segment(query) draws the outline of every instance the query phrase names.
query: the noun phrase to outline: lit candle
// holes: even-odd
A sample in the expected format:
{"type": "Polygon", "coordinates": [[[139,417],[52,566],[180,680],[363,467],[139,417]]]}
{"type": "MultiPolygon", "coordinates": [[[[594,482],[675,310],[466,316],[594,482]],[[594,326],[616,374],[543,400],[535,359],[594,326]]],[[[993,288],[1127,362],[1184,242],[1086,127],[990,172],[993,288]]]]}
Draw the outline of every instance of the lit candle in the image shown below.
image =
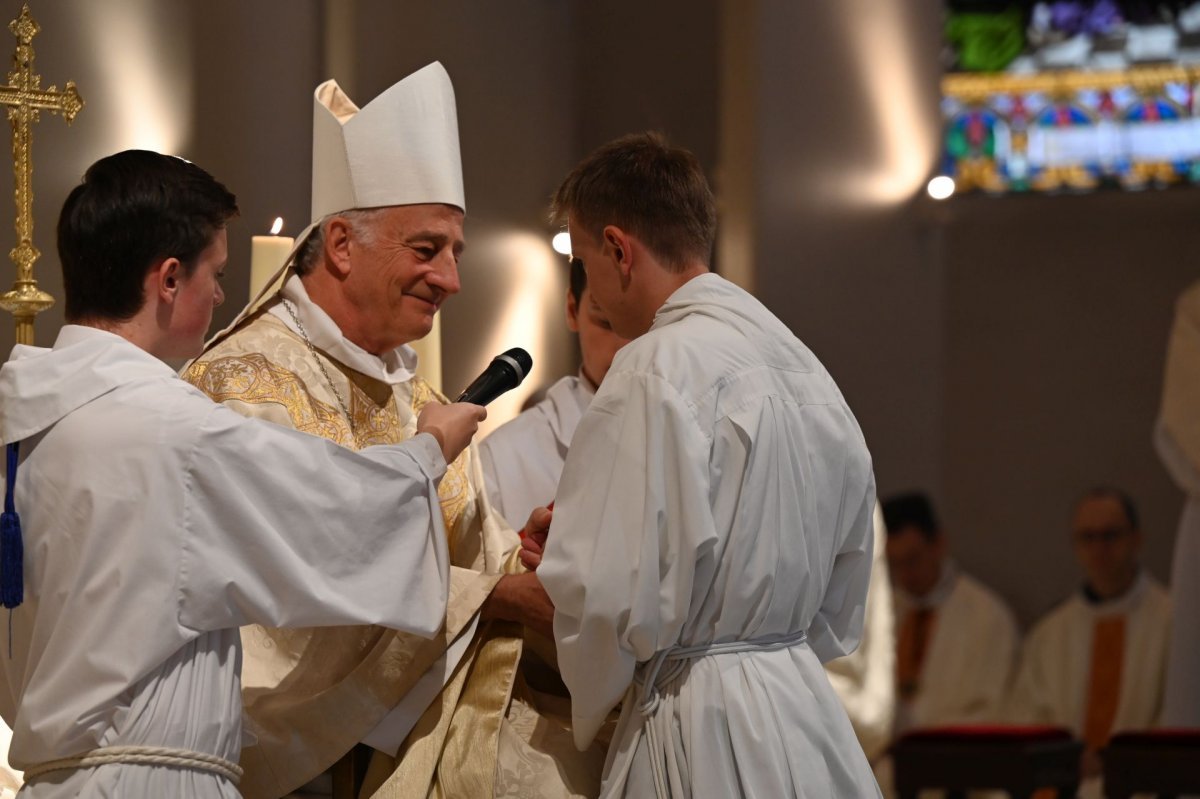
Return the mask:
{"type": "Polygon", "coordinates": [[[283,225],[283,219],[277,217],[271,229],[271,235],[252,237],[250,276],[250,290],[249,299],[252,301],[266,285],[268,280],[280,269],[293,248],[294,238],[278,235],[283,225]]]}

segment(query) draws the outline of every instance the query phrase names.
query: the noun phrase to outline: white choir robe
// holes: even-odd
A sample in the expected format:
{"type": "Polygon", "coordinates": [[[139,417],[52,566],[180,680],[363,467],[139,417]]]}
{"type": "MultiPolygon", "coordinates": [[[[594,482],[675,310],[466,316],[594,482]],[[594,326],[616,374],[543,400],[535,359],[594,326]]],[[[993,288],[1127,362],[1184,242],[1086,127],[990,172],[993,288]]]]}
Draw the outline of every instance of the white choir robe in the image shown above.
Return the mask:
{"type": "MultiPolygon", "coordinates": [[[[18,346],[0,373],[0,438],[23,443],[15,496],[24,536],[25,602],[12,613],[12,658],[0,656],[0,713],[14,728],[10,759],[21,768],[111,745],[183,748],[237,761],[243,742],[239,626],[255,623],[279,626],[376,623],[431,637],[443,622],[447,600],[449,563],[436,484],[447,467],[433,436],[421,435],[401,445],[352,452],[324,440],[239,416],[180,380],[168,366],[120,337],[92,328],[66,325],[52,349],[18,346]]],[[[238,797],[234,783],[213,773],[162,766],[111,764],[45,775],[26,784],[22,796],[238,797]]]]}
{"type": "Polygon", "coordinates": [[[533,509],[546,506],[554,500],[569,446],[579,421],[595,394],[590,382],[581,375],[564,377],[551,386],[543,399],[491,433],[478,446],[490,502],[515,531],[523,529],[533,509]]]}
{"type": "Polygon", "coordinates": [[[1005,713],[1004,707],[1018,655],[1019,633],[1013,613],[996,593],[947,560],[938,584],[929,595],[919,600],[897,588],[895,594],[897,624],[901,624],[911,610],[921,606],[936,608],[936,615],[931,639],[927,645],[916,694],[910,701],[901,701],[897,719],[897,732],[923,727],[1001,721],[1005,713]]]}
{"type": "Polygon", "coordinates": [[[1155,727],[1160,720],[1170,620],[1170,601],[1163,587],[1143,571],[1125,596],[1092,605],[1078,591],[1040,620],[1027,636],[1013,693],[1011,712],[1015,722],[1063,725],[1081,736],[1086,718],[1094,626],[1098,618],[1124,614],[1126,622],[1119,700],[1111,731],[1115,732],[1155,727]]]}
{"type": "MultiPolygon", "coordinates": [[[[492,504],[516,530],[524,526],[533,510],[546,505],[554,498],[569,447],[579,421],[596,392],[583,375],[564,377],[550,387],[544,399],[492,432],[478,447],[492,504]]],[[[825,663],[831,683],[846,710],[861,745],[871,761],[882,755],[891,741],[895,712],[894,662],[895,658],[894,611],[885,555],[885,529],[878,505],[874,515],[874,553],[861,644],[853,653],[825,663]]]]}
{"type": "Polygon", "coordinates": [[[1200,606],[1200,449],[1200,282],[1187,289],[1178,300],[1167,355],[1162,401],[1155,439],[1160,457],[1174,481],[1187,496],[1179,524],[1172,563],[1170,592],[1173,606],[1179,611],[1173,616],[1162,720],[1163,726],[1200,728],[1200,626],[1194,614],[1200,606]]]}
{"type": "Polygon", "coordinates": [[[572,695],[575,744],[588,745],[615,704],[625,699],[606,765],[602,796],[654,796],[651,760],[666,768],[670,796],[857,797],[879,796],[870,768],[821,662],[850,653],[858,643],[871,567],[874,478],[862,433],[832,379],[812,354],[753,297],[715,274],[705,274],[688,281],[659,308],[650,331],[621,349],[575,434],[557,497],[555,520],[538,573],[556,607],[554,625],[561,673],[572,695]],[[681,673],[660,683],[658,703],[644,730],[633,678],[655,654],[675,647],[796,637],[806,630],[807,641],[771,651],[722,652],[685,661],[681,673]]]}

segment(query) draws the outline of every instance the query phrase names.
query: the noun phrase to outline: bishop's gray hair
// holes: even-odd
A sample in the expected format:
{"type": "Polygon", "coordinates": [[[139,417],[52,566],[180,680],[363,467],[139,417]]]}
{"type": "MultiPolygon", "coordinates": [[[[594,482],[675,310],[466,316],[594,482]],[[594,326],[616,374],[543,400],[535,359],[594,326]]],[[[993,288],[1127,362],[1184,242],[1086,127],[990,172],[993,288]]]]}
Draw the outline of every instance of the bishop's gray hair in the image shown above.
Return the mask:
{"type": "Polygon", "coordinates": [[[368,248],[375,244],[376,233],[373,222],[386,208],[371,208],[369,209],[353,209],[329,214],[323,217],[305,241],[295,258],[295,271],[297,275],[303,276],[313,271],[322,257],[328,224],[333,218],[339,217],[347,220],[354,236],[368,248]]]}

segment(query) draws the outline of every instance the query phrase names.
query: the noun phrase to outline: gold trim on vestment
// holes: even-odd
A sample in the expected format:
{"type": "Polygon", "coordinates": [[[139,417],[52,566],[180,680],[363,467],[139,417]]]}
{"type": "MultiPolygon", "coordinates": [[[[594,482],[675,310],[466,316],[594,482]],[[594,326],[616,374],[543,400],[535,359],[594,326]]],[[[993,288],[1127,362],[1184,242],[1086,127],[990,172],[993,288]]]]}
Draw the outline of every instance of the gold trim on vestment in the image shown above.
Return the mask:
{"type": "Polygon", "coordinates": [[[454,797],[493,797],[500,726],[509,702],[521,651],[520,632],[516,625],[494,621],[478,637],[443,693],[440,703],[434,703],[422,717],[395,759],[376,752],[372,759],[361,796],[376,799],[450,799],[454,797]]]}
{"type": "Polygon", "coordinates": [[[222,403],[232,400],[253,404],[278,404],[286,410],[294,429],[348,446],[352,443],[349,427],[338,409],[316,399],[296,375],[271,363],[261,354],[254,353],[240,356],[219,358],[209,361],[196,361],[182,376],[218,403],[222,403]]]}

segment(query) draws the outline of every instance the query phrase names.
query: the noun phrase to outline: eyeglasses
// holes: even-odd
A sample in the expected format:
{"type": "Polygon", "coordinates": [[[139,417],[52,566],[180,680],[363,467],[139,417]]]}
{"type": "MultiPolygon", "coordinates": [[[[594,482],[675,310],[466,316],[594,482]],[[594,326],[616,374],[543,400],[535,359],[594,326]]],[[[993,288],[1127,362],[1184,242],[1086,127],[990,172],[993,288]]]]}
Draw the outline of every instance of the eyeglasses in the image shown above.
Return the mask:
{"type": "Polygon", "coordinates": [[[1076,543],[1083,544],[1108,544],[1116,542],[1133,532],[1129,526],[1078,530],[1073,533],[1076,543]]]}

